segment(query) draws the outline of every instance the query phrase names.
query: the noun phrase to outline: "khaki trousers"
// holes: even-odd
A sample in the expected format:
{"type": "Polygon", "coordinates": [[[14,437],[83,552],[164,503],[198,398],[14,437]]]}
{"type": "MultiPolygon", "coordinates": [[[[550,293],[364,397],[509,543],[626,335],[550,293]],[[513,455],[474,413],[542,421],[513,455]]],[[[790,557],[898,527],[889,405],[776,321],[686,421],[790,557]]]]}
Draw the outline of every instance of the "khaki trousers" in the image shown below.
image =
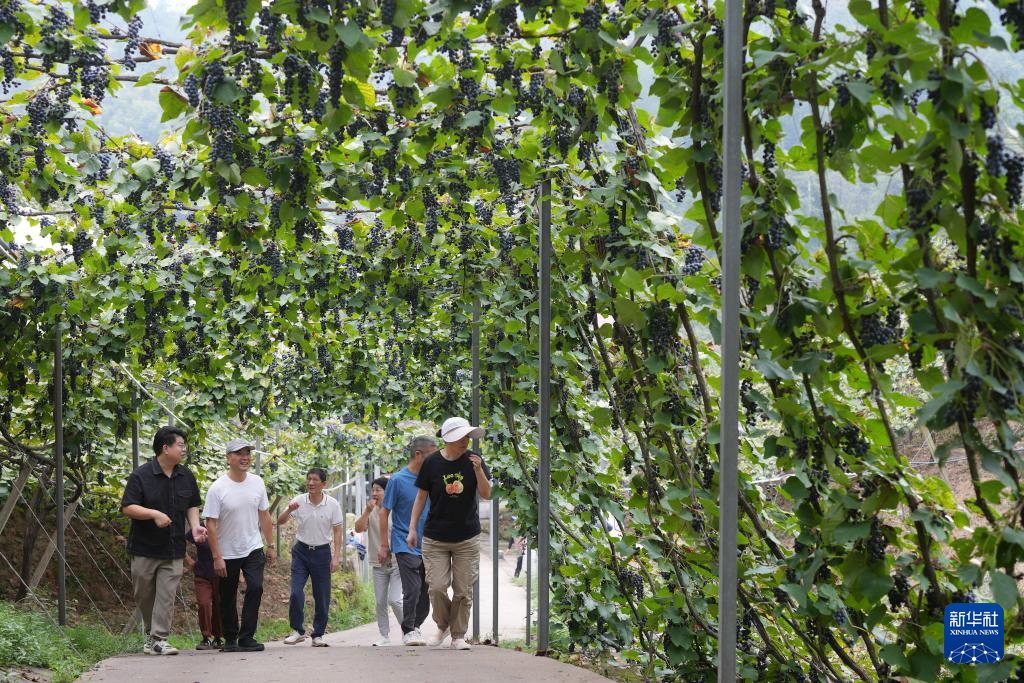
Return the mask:
{"type": "Polygon", "coordinates": [[[155,640],[166,640],[170,633],[174,607],[174,602],[182,573],[183,559],[160,559],[138,556],[132,556],[131,569],[134,598],[143,618],[146,635],[155,640]]]}
{"type": "Polygon", "coordinates": [[[478,535],[464,541],[451,543],[422,538],[422,553],[433,618],[440,631],[450,627],[452,639],[464,638],[468,629],[470,612],[472,606],[473,587],[479,573],[479,542],[478,535]],[[448,587],[452,587],[452,597],[448,595],[448,587]]]}

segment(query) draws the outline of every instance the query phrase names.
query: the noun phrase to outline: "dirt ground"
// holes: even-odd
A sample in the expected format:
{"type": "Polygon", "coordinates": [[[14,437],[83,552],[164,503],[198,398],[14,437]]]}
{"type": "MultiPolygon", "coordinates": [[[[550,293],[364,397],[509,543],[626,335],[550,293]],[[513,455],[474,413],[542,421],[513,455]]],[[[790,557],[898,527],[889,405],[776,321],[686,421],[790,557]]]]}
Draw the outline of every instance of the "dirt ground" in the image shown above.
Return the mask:
{"type": "MultiPolygon", "coordinates": [[[[971,479],[970,466],[963,448],[952,449],[941,467],[936,464],[925,464],[935,460],[934,450],[954,438],[954,429],[931,435],[931,443],[922,435],[917,434],[900,445],[915,471],[922,475],[936,477],[943,480],[949,487],[961,508],[969,517],[971,527],[988,524],[983,516],[973,510],[966,503],[973,506],[976,495],[971,479]]],[[[995,479],[994,475],[983,469],[980,456],[978,459],[979,480],[983,482],[995,479]]],[[[982,424],[979,429],[987,442],[993,441],[992,428],[982,424]]],[[[1006,513],[1014,503],[1008,499],[993,507],[1001,513],[1006,513]]],[[[961,529],[955,535],[960,536],[969,533],[961,529]]]]}

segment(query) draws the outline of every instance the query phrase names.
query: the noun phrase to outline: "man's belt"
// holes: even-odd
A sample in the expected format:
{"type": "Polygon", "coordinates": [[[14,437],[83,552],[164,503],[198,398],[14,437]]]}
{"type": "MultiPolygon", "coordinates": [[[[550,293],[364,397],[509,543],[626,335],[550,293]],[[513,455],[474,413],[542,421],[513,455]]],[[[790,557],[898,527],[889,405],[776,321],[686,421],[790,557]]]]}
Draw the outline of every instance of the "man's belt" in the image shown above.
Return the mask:
{"type": "Polygon", "coordinates": [[[330,543],[318,545],[311,545],[301,541],[297,541],[296,545],[301,546],[310,551],[315,551],[324,548],[330,548],[330,543]]]}

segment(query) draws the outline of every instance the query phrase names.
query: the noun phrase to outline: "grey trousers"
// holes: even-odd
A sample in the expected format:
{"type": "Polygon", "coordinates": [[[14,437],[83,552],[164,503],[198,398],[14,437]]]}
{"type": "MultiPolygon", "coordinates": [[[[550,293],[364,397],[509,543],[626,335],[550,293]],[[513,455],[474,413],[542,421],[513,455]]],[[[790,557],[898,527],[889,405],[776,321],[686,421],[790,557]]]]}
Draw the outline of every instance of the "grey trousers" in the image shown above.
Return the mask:
{"type": "Polygon", "coordinates": [[[403,620],[403,598],[400,572],[397,563],[393,562],[388,567],[373,566],[374,588],[376,603],[376,616],[380,634],[384,636],[389,636],[390,628],[388,609],[389,605],[399,623],[403,620]]]}
{"type": "Polygon", "coordinates": [[[402,629],[403,635],[420,627],[425,620],[429,613],[430,605],[425,576],[425,571],[421,556],[410,553],[399,552],[394,554],[399,568],[403,592],[402,629]]]}
{"type": "Polygon", "coordinates": [[[134,598],[142,615],[147,636],[158,641],[167,639],[170,633],[173,615],[175,598],[182,574],[183,559],[160,559],[138,556],[132,556],[131,570],[134,598]]]}

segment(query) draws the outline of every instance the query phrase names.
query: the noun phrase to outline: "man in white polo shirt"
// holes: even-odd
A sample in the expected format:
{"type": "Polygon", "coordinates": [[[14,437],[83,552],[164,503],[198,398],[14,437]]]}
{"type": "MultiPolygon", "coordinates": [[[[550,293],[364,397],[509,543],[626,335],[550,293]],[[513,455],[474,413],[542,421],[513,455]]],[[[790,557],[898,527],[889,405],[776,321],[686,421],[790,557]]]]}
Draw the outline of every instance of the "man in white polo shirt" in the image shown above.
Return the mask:
{"type": "Polygon", "coordinates": [[[327,625],[331,591],[331,574],[339,567],[342,544],[342,515],[338,501],[323,492],[328,478],[323,468],[313,468],[308,471],[306,479],[307,493],[295,497],[278,518],[278,525],[286,523],[293,515],[298,521],[296,542],[292,549],[291,586],[289,605],[289,618],[292,632],[283,642],[289,645],[305,640],[304,608],[306,579],[311,579],[314,604],[312,643],[313,647],[327,647],[323,637],[327,625]],[[333,552],[330,546],[333,537],[333,552]]]}
{"type": "Polygon", "coordinates": [[[254,640],[263,590],[264,569],[267,562],[274,562],[275,555],[267,492],[263,480],[257,475],[250,473],[252,444],[247,439],[235,438],[225,446],[229,471],[214,482],[207,493],[203,515],[206,520],[207,533],[214,562],[214,571],[220,579],[219,591],[223,633],[225,638],[224,652],[254,652],[264,650],[264,645],[254,640]],[[240,573],[244,575],[246,586],[240,625],[237,610],[237,591],[240,573]],[[264,553],[264,540],[268,548],[264,553]]]}

